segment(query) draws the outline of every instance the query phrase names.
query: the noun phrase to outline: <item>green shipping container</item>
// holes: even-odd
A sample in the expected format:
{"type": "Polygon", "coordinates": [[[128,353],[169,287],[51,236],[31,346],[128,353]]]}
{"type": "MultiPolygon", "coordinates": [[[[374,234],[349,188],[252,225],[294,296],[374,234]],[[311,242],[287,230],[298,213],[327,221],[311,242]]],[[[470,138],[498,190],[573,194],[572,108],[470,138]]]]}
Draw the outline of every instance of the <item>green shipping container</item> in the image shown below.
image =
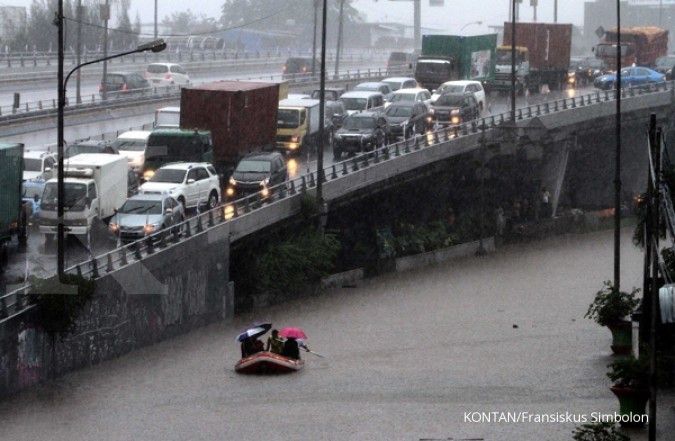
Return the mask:
{"type": "Polygon", "coordinates": [[[422,54],[420,58],[427,57],[434,57],[453,58],[457,65],[460,80],[475,80],[482,81],[494,79],[495,68],[497,39],[497,34],[485,34],[487,35],[467,36],[437,35],[424,35],[422,42],[422,54]]]}
{"type": "Polygon", "coordinates": [[[21,189],[24,165],[23,160],[24,144],[8,144],[0,143],[0,245],[4,242],[10,239],[13,232],[13,225],[20,219],[22,198],[21,189]]]}

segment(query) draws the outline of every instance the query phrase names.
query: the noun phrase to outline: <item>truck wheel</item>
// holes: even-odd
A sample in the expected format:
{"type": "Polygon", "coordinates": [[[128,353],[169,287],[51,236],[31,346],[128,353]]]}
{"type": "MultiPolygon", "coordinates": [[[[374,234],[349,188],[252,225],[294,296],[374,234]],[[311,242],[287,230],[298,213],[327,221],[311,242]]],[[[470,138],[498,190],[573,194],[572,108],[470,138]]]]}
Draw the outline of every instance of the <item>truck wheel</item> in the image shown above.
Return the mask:
{"type": "Polygon", "coordinates": [[[209,196],[207,204],[207,209],[210,210],[216,207],[216,206],[218,202],[218,196],[215,190],[212,190],[209,196]]]}

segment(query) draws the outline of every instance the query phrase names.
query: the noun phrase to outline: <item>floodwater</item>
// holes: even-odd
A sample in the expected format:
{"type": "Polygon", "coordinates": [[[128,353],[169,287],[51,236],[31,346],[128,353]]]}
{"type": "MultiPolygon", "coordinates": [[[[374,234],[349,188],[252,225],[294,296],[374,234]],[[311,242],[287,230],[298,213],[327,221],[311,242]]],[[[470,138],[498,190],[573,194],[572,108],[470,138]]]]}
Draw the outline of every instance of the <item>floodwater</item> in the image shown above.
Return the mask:
{"type": "MultiPolygon", "coordinates": [[[[572,235],[502,248],[492,255],[458,260],[433,267],[371,279],[354,288],[334,289],[312,299],[299,300],[235,319],[234,324],[217,324],[66,376],[52,384],[22,394],[0,404],[3,440],[259,440],[400,440],[477,438],[500,441],[569,440],[575,423],[477,423],[465,421],[465,412],[528,412],[535,415],[562,412],[590,416],[592,412],[615,412],[619,405],[607,387],[606,365],[611,362],[609,331],[582,317],[595,293],[612,274],[612,235],[610,231],[581,235],[572,235]],[[270,320],[278,327],[293,325],[306,329],[312,349],[325,355],[324,359],[307,354],[305,371],[284,376],[241,376],[232,372],[240,350],[234,339],[240,329],[255,320],[270,320]]],[[[622,280],[625,288],[641,284],[641,253],[630,242],[631,228],[623,230],[622,280]]]]}

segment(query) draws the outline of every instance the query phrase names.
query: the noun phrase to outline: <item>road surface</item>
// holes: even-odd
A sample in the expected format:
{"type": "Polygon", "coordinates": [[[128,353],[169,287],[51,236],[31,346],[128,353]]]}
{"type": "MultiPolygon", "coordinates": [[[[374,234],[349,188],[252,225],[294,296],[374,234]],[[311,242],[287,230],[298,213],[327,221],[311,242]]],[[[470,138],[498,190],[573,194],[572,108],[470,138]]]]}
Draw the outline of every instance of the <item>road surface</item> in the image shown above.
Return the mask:
{"type": "MultiPolygon", "coordinates": [[[[615,412],[619,405],[609,390],[605,366],[612,361],[609,331],[582,317],[595,293],[612,274],[612,231],[589,234],[565,236],[501,249],[485,258],[473,257],[415,271],[388,275],[364,282],[358,289],[334,289],[311,299],[299,300],[235,319],[235,324],[216,324],[61,378],[56,382],[0,403],[3,439],[12,440],[187,440],[400,440],[477,438],[496,441],[569,440],[575,423],[465,423],[464,412],[528,412],[535,414],[562,412],[586,415],[615,412]],[[307,354],[305,371],[285,376],[239,376],[232,371],[240,350],[233,340],[241,328],[258,319],[271,321],[277,326],[298,325],[306,330],[311,348],[327,356],[323,360],[307,354]]],[[[631,229],[623,230],[622,280],[625,288],[641,284],[641,253],[630,243],[631,229]]]]}

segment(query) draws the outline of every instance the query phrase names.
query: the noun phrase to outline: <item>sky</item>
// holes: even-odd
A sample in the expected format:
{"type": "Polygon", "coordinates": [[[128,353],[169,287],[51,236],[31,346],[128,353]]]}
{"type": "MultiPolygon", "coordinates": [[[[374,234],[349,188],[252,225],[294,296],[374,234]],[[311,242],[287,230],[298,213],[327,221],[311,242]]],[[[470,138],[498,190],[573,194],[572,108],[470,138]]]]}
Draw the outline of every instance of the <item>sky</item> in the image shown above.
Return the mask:
{"type": "MultiPolygon", "coordinates": [[[[472,24],[466,27],[463,33],[468,34],[482,33],[488,30],[487,25],[501,25],[508,17],[510,0],[445,0],[445,7],[429,7],[429,0],[422,0],[422,26],[455,33],[466,24],[482,21],[482,25],[472,24]]],[[[413,8],[411,2],[403,0],[357,0],[355,4],[364,14],[369,21],[385,21],[402,23],[412,25],[413,8]]],[[[183,0],[159,0],[159,19],[174,12],[185,10],[189,7],[195,12],[219,18],[223,0],[198,0],[194,2],[187,2],[183,0]]],[[[583,24],[583,5],[586,0],[559,0],[559,22],[583,24]]],[[[131,0],[131,19],[139,12],[144,23],[153,21],[154,0],[131,0]]],[[[538,21],[553,21],[553,0],[539,0],[540,5],[537,11],[538,21]]],[[[529,4],[529,0],[524,0],[520,10],[521,21],[532,21],[533,11],[529,4]]],[[[0,0],[0,5],[12,5],[29,6],[32,0],[0,0]]]]}

